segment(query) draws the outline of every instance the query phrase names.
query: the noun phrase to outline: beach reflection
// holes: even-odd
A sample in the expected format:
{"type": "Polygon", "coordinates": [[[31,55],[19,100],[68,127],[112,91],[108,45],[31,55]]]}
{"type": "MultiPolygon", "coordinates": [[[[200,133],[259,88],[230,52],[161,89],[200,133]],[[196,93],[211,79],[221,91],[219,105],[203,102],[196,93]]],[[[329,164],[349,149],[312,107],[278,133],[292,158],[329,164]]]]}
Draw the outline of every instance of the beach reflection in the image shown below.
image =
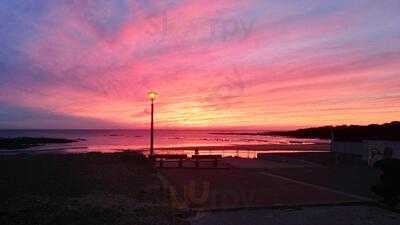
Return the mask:
{"type": "MultiPolygon", "coordinates": [[[[222,155],[222,157],[233,157],[246,158],[253,159],[257,158],[257,154],[260,153],[276,154],[281,153],[293,153],[314,152],[327,152],[325,151],[319,151],[311,150],[307,151],[301,150],[302,151],[290,150],[270,150],[266,151],[254,150],[203,150],[205,151],[199,150],[199,155],[222,155]]],[[[189,157],[193,156],[195,151],[191,150],[160,150],[155,152],[157,153],[155,154],[185,154],[189,157]]],[[[144,154],[148,155],[147,151],[144,151],[144,154]]]]}

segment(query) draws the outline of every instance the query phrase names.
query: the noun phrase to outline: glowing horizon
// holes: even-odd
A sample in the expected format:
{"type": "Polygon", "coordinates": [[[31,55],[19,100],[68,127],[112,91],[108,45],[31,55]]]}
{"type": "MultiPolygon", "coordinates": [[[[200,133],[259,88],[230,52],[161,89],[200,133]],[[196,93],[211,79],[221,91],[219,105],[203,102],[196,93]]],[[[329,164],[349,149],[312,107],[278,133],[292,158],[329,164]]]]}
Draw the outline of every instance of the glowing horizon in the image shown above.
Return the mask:
{"type": "Polygon", "coordinates": [[[0,27],[0,128],[147,128],[149,123],[149,105],[148,92],[154,90],[158,95],[156,99],[156,127],[161,128],[190,128],[281,129],[328,125],[384,123],[400,119],[400,22],[400,2],[395,0],[375,1],[293,1],[236,0],[204,1],[170,0],[166,1],[124,0],[105,1],[85,0],[59,1],[41,0],[35,1],[9,0],[0,2],[0,19],[4,22],[0,27]]]}

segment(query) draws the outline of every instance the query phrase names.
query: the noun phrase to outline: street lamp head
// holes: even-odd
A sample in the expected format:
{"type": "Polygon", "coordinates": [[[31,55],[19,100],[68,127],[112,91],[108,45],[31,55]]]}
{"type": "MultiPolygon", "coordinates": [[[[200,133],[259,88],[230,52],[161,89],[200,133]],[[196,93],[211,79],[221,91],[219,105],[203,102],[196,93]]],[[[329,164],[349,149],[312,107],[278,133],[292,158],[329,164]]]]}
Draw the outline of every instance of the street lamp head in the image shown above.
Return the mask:
{"type": "Polygon", "coordinates": [[[150,100],[153,101],[154,101],[157,95],[157,93],[153,91],[150,91],[148,94],[150,100]]]}

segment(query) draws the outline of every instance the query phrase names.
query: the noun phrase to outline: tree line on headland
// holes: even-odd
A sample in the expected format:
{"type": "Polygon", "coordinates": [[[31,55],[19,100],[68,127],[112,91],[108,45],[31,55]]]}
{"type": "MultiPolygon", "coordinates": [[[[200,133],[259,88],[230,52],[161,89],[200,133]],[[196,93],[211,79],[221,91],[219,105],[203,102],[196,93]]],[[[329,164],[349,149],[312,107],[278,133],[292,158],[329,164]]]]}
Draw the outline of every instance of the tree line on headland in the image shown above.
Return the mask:
{"type": "Polygon", "coordinates": [[[379,125],[377,124],[373,124],[364,126],[356,125],[327,126],[320,127],[300,129],[295,130],[291,131],[279,131],[263,132],[257,134],[259,135],[273,135],[290,137],[301,138],[310,138],[329,139],[334,138],[335,140],[350,141],[375,140],[400,141],[400,121],[395,121],[393,122],[387,123],[379,125]]]}

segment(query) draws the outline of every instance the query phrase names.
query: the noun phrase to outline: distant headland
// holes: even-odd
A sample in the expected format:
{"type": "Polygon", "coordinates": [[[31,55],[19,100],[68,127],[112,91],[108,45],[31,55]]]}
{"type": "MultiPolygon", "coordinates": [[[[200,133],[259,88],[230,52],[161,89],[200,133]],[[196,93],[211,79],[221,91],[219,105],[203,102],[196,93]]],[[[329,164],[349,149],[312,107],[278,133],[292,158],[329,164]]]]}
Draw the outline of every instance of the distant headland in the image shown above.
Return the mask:
{"type": "Polygon", "coordinates": [[[379,124],[373,124],[364,126],[356,125],[329,126],[311,128],[299,129],[291,131],[280,131],[264,132],[258,134],[260,135],[273,135],[290,137],[301,138],[308,138],[331,139],[332,137],[336,140],[350,141],[377,140],[400,141],[400,121],[395,121],[388,123],[377,125],[379,124]]]}
{"type": "Polygon", "coordinates": [[[280,136],[297,138],[312,139],[329,139],[334,138],[335,140],[350,141],[375,140],[400,141],[400,121],[393,121],[393,122],[381,124],[361,125],[351,125],[331,126],[327,126],[308,128],[286,131],[270,131],[254,133],[247,132],[241,133],[210,133],[213,134],[218,135],[222,134],[227,135],[227,134],[234,135],[262,135],[280,136]]]}

